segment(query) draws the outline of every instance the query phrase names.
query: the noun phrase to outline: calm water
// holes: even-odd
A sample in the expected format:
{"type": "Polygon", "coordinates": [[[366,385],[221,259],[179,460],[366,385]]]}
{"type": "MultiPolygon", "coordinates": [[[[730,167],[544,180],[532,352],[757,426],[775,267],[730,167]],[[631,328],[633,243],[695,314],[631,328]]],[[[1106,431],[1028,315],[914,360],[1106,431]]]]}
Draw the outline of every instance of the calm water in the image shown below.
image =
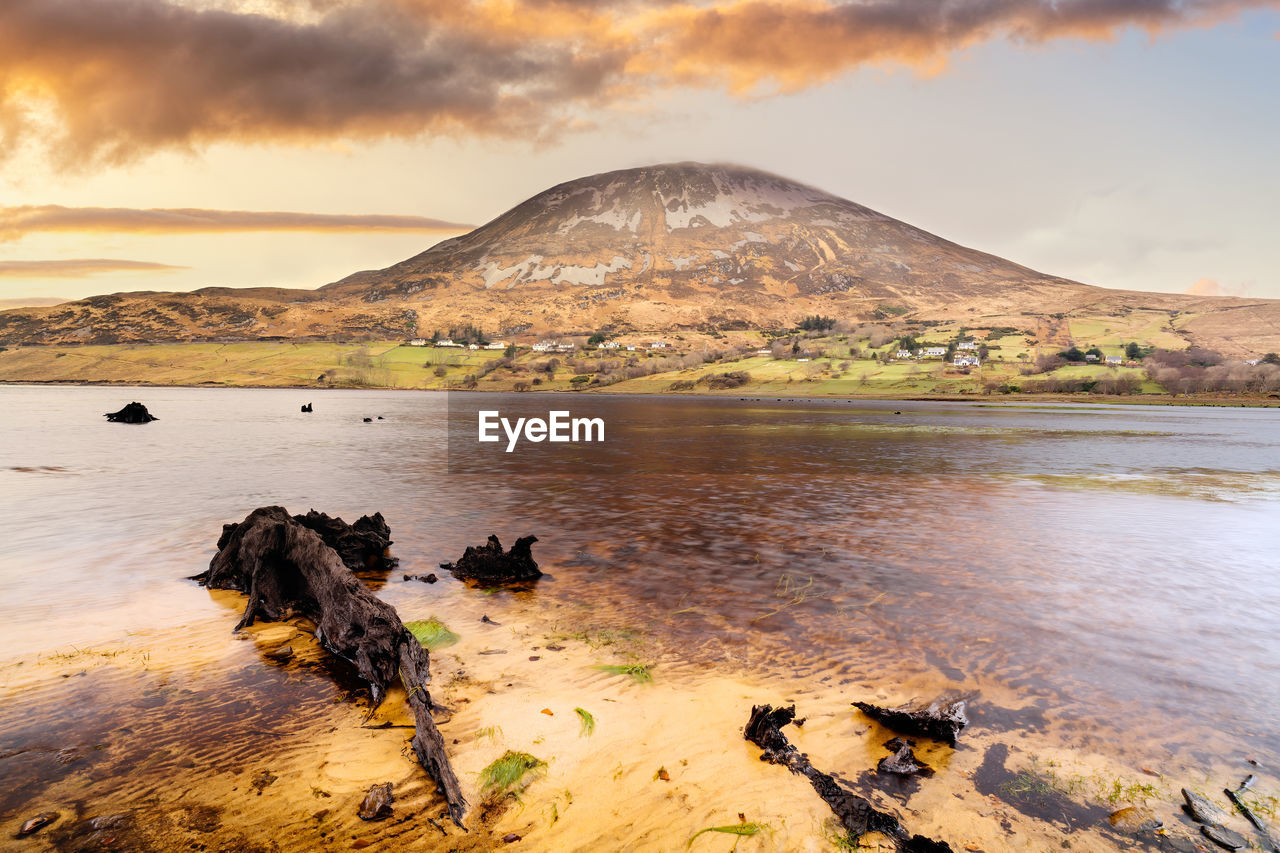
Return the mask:
{"type": "MultiPolygon", "coordinates": [[[[952,404],[265,390],[5,387],[0,393],[0,601],[0,660],[95,644],[136,630],[229,621],[227,609],[185,578],[205,568],[221,526],[266,503],[354,518],[377,509],[388,519],[404,570],[427,571],[493,532],[507,542],[534,532],[535,555],[552,577],[524,601],[530,608],[572,601],[646,633],[695,662],[793,674],[802,678],[928,676],[940,686],[1001,687],[1051,710],[1076,736],[1115,745],[1168,725],[1170,750],[1188,764],[1235,752],[1280,766],[1280,414],[1277,410],[952,404]],[[546,447],[505,455],[455,439],[470,432],[479,405],[513,415],[544,415],[552,406],[606,419],[606,444],[546,447]],[[133,399],[142,399],[161,420],[145,426],[108,425],[102,415],[133,399]]],[[[392,603],[458,594],[458,584],[404,584],[395,573],[380,593],[392,603]]],[[[0,750],[20,748],[23,735],[9,722],[0,750]]]]}

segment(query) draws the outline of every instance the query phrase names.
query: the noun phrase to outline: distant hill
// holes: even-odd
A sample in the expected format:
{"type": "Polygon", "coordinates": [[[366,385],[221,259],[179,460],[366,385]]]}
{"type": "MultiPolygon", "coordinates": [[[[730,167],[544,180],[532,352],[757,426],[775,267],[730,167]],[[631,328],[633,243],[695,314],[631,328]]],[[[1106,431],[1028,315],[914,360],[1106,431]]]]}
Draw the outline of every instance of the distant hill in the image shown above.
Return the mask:
{"type": "Polygon", "coordinates": [[[19,298],[0,298],[0,310],[29,307],[44,307],[51,306],[71,301],[70,299],[59,297],[21,297],[19,298]]]}
{"type": "Polygon", "coordinates": [[[1037,272],[1007,260],[956,244],[843,198],[760,171],[734,166],[678,163],[612,172],[571,181],[542,192],[475,230],[383,270],[360,272],[314,291],[212,288],[189,294],[134,293],[106,296],[45,308],[0,312],[0,344],[201,340],[401,338],[473,324],[497,335],[643,330],[781,328],[815,312],[843,319],[968,319],[981,326],[1014,325],[1069,316],[1122,317],[1147,311],[1180,340],[1237,354],[1280,350],[1280,300],[1221,298],[1108,290],[1037,272]]]}

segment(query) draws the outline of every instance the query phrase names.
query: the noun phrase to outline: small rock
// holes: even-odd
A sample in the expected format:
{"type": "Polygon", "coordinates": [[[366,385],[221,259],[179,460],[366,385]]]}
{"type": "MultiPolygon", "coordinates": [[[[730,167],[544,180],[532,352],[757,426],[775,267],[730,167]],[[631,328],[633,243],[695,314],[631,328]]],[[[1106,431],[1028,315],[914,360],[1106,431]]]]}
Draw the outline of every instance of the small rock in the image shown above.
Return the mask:
{"type": "Polygon", "coordinates": [[[1163,822],[1149,809],[1141,806],[1130,806],[1112,812],[1108,818],[1111,826],[1123,832],[1132,833],[1139,833],[1155,830],[1163,826],[1163,822]]]}
{"type": "Polygon", "coordinates": [[[548,644],[545,648],[550,651],[564,651],[565,647],[558,645],[552,644],[548,644]]]}
{"type": "Polygon", "coordinates": [[[670,776],[665,767],[660,767],[655,774],[655,780],[670,781],[670,776]]]}
{"type": "Polygon", "coordinates": [[[59,812],[44,812],[33,817],[24,822],[19,829],[17,835],[19,837],[24,837],[33,834],[41,829],[57,820],[59,816],[59,812]]]}
{"type": "Polygon", "coordinates": [[[1201,826],[1202,833],[1211,840],[1228,850],[1237,850],[1248,846],[1247,840],[1237,833],[1221,825],[1214,824],[1201,826]]]}
{"type": "Polygon", "coordinates": [[[504,836],[502,840],[508,844],[517,842],[521,840],[523,837],[515,833],[509,833],[504,836]]]}
{"type": "Polygon", "coordinates": [[[529,656],[529,661],[537,661],[541,659],[542,658],[538,655],[533,655],[529,656]]]}
{"type": "Polygon", "coordinates": [[[366,423],[370,423],[372,422],[372,418],[368,417],[364,417],[362,421],[366,423]]]}
{"type": "Polygon", "coordinates": [[[489,624],[497,626],[501,624],[496,622],[488,617],[487,615],[483,615],[480,621],[483,623],[489,624]]]}
{"type": "Polygon", "coordinates": [[[478,653],[481,655],[490,655],[505,654],[508,652],[503,649],[491,649],[487,650],[483,650],[478,653]]]}
{"type": "Polygon", "coordinates": [[[393,812],[392,804],[394,800],[392,792],[392,783],[387,782],[371,786],[359,807],[358,816],[363,820],[369,821],[383,819],[391,816],[393,812]]]}
{"type": "Polygon", "coordinates": [[[543,708],[539,713],[549,716],[554,716],[554,713],[548,708],[543,708]]]}
{"type": "Polygon", "coordinates": [[[272,660],[283,661],[287,660],[293,656],[294,652],[291,646],[286,644],[278,647],[266,653],[267,657],[272,660]]]}
{"type": "Polygon", "coordinates": [[[263,789],[274,783],[279,778],[267,770],[263,770],[255,774],[251,781],[251,785],[256,791],[258,795],[261,795],[263,789]]]}

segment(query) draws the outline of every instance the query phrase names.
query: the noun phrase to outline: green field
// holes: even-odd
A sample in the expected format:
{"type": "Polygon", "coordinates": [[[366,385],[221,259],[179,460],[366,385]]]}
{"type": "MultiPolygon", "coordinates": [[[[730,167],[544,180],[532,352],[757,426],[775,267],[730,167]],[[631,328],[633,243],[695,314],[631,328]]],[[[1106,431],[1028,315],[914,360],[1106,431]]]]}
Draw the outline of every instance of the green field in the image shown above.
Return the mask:
{"type": "MultiPolygon", "coordinates": [[[[991,349],[982,367],[963,372],[940,360],[885,361],[882,355],[897,350],[894,340],[872,349],[866,341],[839,334],[790,339],[807,350],[781,357],[725,352],[729,343],[751,350],[767,346],[770,340],[759,333],[743,333],[731,341],[723,335],[676,337],[676,357],[711,347],[722,353],[718,360],[641,375],[649,367],[662,367],[667,354],[583,349],[564,355],[535,353],[524,347],[509,361],[501,351],[406,346],[396,341],[349,343],[313,342],[178,343],[24,347],[0,351],[0,382],[47,382],[214,386],[377,388],[438,390],[605,391],[612,393],[680,393],[728,395],[853,396],[895,397],[1018,394],[1044,386],[1045,381],[1090,381],[1127,376],[1137,378],[1136,396],[1162,395],[1164,390],[1149,380],[1143,368],[1077,364],[1064,366],[1048,374],[1022,375],[1038,355],[1055,353],[1059,347],[1035,348],[1026,334],[1006,334],[992,340],[976,335],[991,349]],[[746,383],[711,390],[707,378],[730,372],[748,374],[746,383]],[[629,364],[633,379],[606,372],[608,365],[629,364]],[[850,356],[851,346],[861,351],[859,357],[850,356]]],[[[1103,321],[1073,321],[1073,333],[1095,336],[1076,345],[1098,345],[1111,328],[1103,321]]],[[[933,327],[916,337],[923,344],[945,345],[961,331],[956,327],[933,327]]],[[[1119,343],[1101,347],[1106,354],[1120,354],[1119,343]]]]}

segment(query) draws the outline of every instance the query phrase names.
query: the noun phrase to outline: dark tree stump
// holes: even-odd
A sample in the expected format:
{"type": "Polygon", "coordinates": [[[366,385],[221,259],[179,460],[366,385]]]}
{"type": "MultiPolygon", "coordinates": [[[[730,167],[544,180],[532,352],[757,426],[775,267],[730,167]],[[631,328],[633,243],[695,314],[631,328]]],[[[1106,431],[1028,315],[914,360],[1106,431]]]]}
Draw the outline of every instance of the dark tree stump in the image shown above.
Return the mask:
{"type": "Polygon", "coordinates": [[[500,542],[495,535],[490,535],[485,546],[467,546],[463,556],[455,563],[441,563],[441,568],[449,571],[459,579],[491,584],[532,581],[543,575],[531,555],[531,545],[539,540],[534,536],[521,537],[509,551],[504,552],[500,542]]]}
{"type": "Polygon", "coordinates": [[[886,708],[863,702],[851,703],[874,719],[896,732],[925,736],[955,746],[959,732],[969,723],[966,713],[966,704],[970,697],[965,695],[945,694],[928,703],[909,703],[893,708],[886,708]]]}
{"type": "Polygon", "coordinates": [[[150,414],[144,404],[136,402],[131,402],[117,412],[103,414],[111,422],[142,424],[157,420],[158,418],[150,414]]]}
{"type": "Polygon", "coordinates": [[[294,520],[319,534],[327,545],[337,551],[344,564],[353,571],[392,568],[397,561],[386,553],[392,542],[389,528],[380,512],[360,517],[354,524],[348,525],[340,517],[334,518],[312,509],[305,515],[294,515],[294,520]]]}
{"type": "Polygon", "coordinates": [[[258,619],[275,622],[293,613],[305,616],[317,624],[316,637],[328,651],[352,664],[370,687],[375,706],[383,700],[389,687],[399,680],[405,688],[417,729],[412,743],[422,765],[439,786],[454,821],[461,827],[467,805],[430,712],[434,708],[426,688],[429,678],[429,653],[404,627],[393,607],[374,596],[319,534],[277,505],[253,510],[241,524],[226,525],[208,571],[192,578],[207,587],[247,592],[247,607],[235,630],[252,624],[258,619]]]}
{"type": "Polygon", "coordinates": [[[854,839],[871,832],[881,833],[893,839],[898,850],[907,853],[952,853],[950,846],[918,835],[910,835],[895,816],[877,810],[868,800],[844,788],[831,776],[816,769],[787,739],[780,729],[795,719],[795,706],[774,709],[771,705],[753,706],[744,737],[763,750],[761,760],[786,767],[792,772],[808,779],[818,794],[831,808],[854,839]]]}

